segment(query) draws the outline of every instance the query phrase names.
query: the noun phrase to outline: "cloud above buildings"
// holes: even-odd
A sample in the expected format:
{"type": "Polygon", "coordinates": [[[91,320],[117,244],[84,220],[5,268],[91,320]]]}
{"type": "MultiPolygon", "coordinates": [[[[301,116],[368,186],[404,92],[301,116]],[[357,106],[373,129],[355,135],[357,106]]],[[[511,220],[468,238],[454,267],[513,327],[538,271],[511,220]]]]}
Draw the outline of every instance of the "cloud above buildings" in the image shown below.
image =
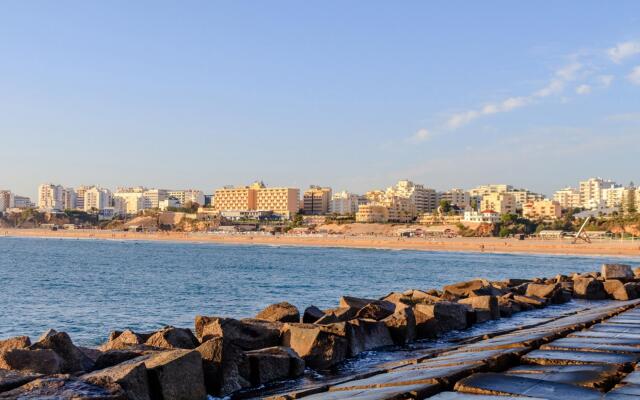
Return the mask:
{"type": "MultiPolygon", "coordinates": [[[[544,99],[563,94],[564,103],[568,99],[564,93],[568,86],[575,85],[574,93],[581,96],[588,95],[595,89],[606,89],[611,86],[615,78],[613,74],[603,74],[594,76],[595,72],[603,70],[607,66],[593,67],[594,62],[605,60],[618,64],[640,53],[640,42],[629,41],[618,44],[611,48],[591,54],[574,55],[570,57],[572,61],[555,70],[552,76],[544,86],[526,95],[509,97],[501,101],[488,103],[475,108],[454,113],[448,116],[437,129],[419,129],[410,139],[414,142],[420,142],[428,140],[439,134],[454,131],[467,125],[480,118],[492,115],[510,112],[525,107],[541,103],[544,99]]],[[[627,76],[628,81],[636,85],[640,85],[640,66],[636,66],[627,76]]]]}
{"type": "Polygon", "coordinates": [[[616,63],[620,63],[624,60],[635,55],[640,54],[640,41],[629,41],[625,42],[622,42],[611,48],[606,52],[611,60],[616,63]]]}
{"type": "Polygon", "coordinates": [[[632,84],[636,85],[640,85],[640,65],[635,67],[627,77],[627,78],[632,84]]]}

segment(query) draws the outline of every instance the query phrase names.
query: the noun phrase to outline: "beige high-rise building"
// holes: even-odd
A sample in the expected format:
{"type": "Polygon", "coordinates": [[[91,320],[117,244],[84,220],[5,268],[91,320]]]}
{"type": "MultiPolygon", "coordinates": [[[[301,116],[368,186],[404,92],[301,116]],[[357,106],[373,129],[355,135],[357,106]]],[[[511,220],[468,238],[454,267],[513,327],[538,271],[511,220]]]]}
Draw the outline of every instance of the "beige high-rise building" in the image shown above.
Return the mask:
{"type": "Polygon", "coordinates": [[[434,189],[426,188],[420,184],[416,184],[408,180],[399,180],[395,186],[387,188],[385,195],[387,197],[400,197],[405,198],[415,205],[417,212],[423,213],[424,212],[431,212],[437,209],[438,204],[437,199],[437,194],[434,189]]]}
{"type": "Polygon", "coordinates": [[[298,213],[299,207],[300,190],[296,188],[289,188],[285,187],[275,188],[268,188],[261,182],[257,182],[247,187],[226,187],[215,191],[214,200],[214,208],[219,211],[249,211],[253,210],[262,211],[271,211],[285,218],[290,218],[298,213]]]}
{"type": "Polygon", "coordinates": [[[470,206],[471,202],[470,194],[462,189],[455,188],[445,192],[439,193],[438,199],[438,203],[442,200],[448,201],[450,205],[459,207],[460,209],[464,209],[470,206]]]}
{"type": "Polygon", "coordinates": [[[332,193],[332,189],[327,187],[312,186],[303,193],[303,210],[305,215],[324,215],[329,213],[331,199],[332,193]]]}
{"type": "Polygon", "coordinates": [[[552,220],[561,218],[562,214],[562,208],[559,202],[552,200],[542,200],[529,202],[524,205],[523,210],[523,217],[530,219],[552,219],[552,220]]]}
{"type": "Polygon", "coordinates": [[[558,202],[563,209],[571,209],[578,208],[582,207],[581,199],[579,190],[571,187],[569,187],[559,190],[554,193],[553,199],[558,202]]]}
{"type": "Polygon", "coordinates": [[[76,200],[75,209],[80,210],[84,210],[84,195],[86,191],[92,187],[93,186],[81,185],[75,189],[76,196],[76,200]]]}
{"type": "Polygon", "coordinates": [[[85,191],[84,196],[84,211],[88,212],[96,210],[101,211],[106,208],[111,207],[112,201],[112,194],[110,190],[95,186],[85,191]]]}
{"type": "Polygon", "coordinates": [[[490,184],[486,185],[480,185],[468,191],[471,197],[481,198],[487,195],[495,193],[501,193],[508,192],[513,190],[513,186],[505,184],[490,184]]]}
{"type": "Polygon", "coordinates": [[[141,211],[145,209],[144,189],[136,188],[118,188],[116,192],[113,195],[114,201],[118,198],[118,207],[117,207],[119,214],[136,215],[141,211]]]}
{"type": "Polygon", "coordinates": [[[0,212],[3,212],[15,206],[14,200],[14,196],[12,192],[8,190],[0,190],[0,212]]]}
{"type": "Polygon", "coordinates": [[[385,200],[386,196],[385,192],[381,190],[374,190],[366,192],[364,196],[368,204],[369,203],[381,203],[385,200]]]}
{"type": "Polygon", "coordinates": [[[60,185],[56,185],[48,183],[40,185],[38,189],[38,209],[45,211],[64,211],[64,188],[60,185]]]}
{"type": "Polygon", "coordinates": [[[517,209],[516,206],[515,196],[511,194],[505,193],[492,193],[482,197],[481,206],[480,205],[481,211],[489,210],[494,211],[500,214],[515,214],[517,209]]]}
{"type": "Polygon", "coordinates": [[[382,204],[388,209],[388,221],[390,222],[407,223],[413,221],[417,215],[417,210],[416,206],[409,198],[397,196],[390,196],[382,204]]]}
{"type": "Polygon", "coordinates": [[[384,223],[389,221],[389,211],[387,207],[382,205],[374,204],[366,204],[364,205],[360,205],[356,214],[355,218],[357,223],[384,223]]]}
{"type": "Polygon", "coordinates": [[[594,209],[604,206],[605,201],[602,190],[607,189],[621,187],[613,181],[604,179],[597,177],[599,178],[591,178],[585,181],[581,181],[579,186],[581,203],[582,207],[589,209],[594,209]]]}

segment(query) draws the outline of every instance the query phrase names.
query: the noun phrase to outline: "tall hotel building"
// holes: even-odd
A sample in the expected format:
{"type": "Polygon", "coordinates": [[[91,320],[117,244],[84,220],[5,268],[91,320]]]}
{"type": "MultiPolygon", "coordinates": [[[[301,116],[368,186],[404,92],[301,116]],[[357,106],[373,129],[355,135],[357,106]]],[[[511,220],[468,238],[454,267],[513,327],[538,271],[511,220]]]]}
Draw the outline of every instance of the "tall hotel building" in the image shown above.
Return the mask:
{"type": "Polygon", "coordinates": [[[296,188],[289,188],[285,187],[277,188],[268,188],[261,182],[256,182],[249,186],[245,187],[226,187],[215,191],[214,200],[214,208],[220,211],[272,211],[284,218],[290,218],[298,212],[299,208],[299,202],[300,190],[296,188]]]}

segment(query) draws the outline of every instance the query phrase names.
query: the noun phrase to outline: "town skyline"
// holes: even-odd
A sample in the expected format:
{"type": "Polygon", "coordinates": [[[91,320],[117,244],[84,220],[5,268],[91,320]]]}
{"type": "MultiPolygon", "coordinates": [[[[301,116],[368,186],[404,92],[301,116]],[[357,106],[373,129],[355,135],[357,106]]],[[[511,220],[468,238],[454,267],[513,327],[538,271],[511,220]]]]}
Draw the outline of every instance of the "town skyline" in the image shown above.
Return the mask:
{"type": "Polygon", "coordinates": [[[360,192],[404,178],[442,190],[452,187],[468,187],[489,182],[511,182],[548,194],[568,182],[592,176],[614,177],[622,183],[632,181],[640,136],[640,28],[640,3],[627,1],[611,4],[571,1],[555,4],[552,12],[533,4],[466,4],[462,6],[407,1],[402,7],[377,1],[366,9],[333,1],[322,5],[282,3],[278,6],[201,3],[188,8],[141,2],[134,4],[121,2],[119,7],[99,3],[46,5],[21,2],[4,3],[0,21],[3,55],[0,71],[0,136],[2,147],[0,185],[34,197],[37,184],[63,178],[70,186],[96,182],[107,187],[142,184],[154,187],[195,187],[205,189],[262,178],[271,186],[324,184],[360,192]]]}

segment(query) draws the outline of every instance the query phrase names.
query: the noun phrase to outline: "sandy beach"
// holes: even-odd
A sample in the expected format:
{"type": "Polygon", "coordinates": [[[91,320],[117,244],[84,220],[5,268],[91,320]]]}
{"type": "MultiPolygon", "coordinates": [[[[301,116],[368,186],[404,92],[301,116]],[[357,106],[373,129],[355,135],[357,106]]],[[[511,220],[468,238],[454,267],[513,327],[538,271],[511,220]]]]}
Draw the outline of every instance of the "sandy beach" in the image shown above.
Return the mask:
{"type": "Polygon", "coordinates": [[[50,238],[84,239],[172,241],[181,242],[256,245],[268,245],[357,248],[432,251],[477,252],[496,253],[528,253],[565,255],[640,256],[640,241],[596,240],[591,243],[581,243],[573,244],[571,239],[554,240],[528,239],[524,240],[493,238],[402,238],[386,236],[310,235],[269,235],[257,233],[245,234],[229,234],[162,232],[149,233],[117,232],[98,230],[62,230],[54,231],[42,229],[5,229],[0,232],[0,237],[27,237],[50,238]]]}

